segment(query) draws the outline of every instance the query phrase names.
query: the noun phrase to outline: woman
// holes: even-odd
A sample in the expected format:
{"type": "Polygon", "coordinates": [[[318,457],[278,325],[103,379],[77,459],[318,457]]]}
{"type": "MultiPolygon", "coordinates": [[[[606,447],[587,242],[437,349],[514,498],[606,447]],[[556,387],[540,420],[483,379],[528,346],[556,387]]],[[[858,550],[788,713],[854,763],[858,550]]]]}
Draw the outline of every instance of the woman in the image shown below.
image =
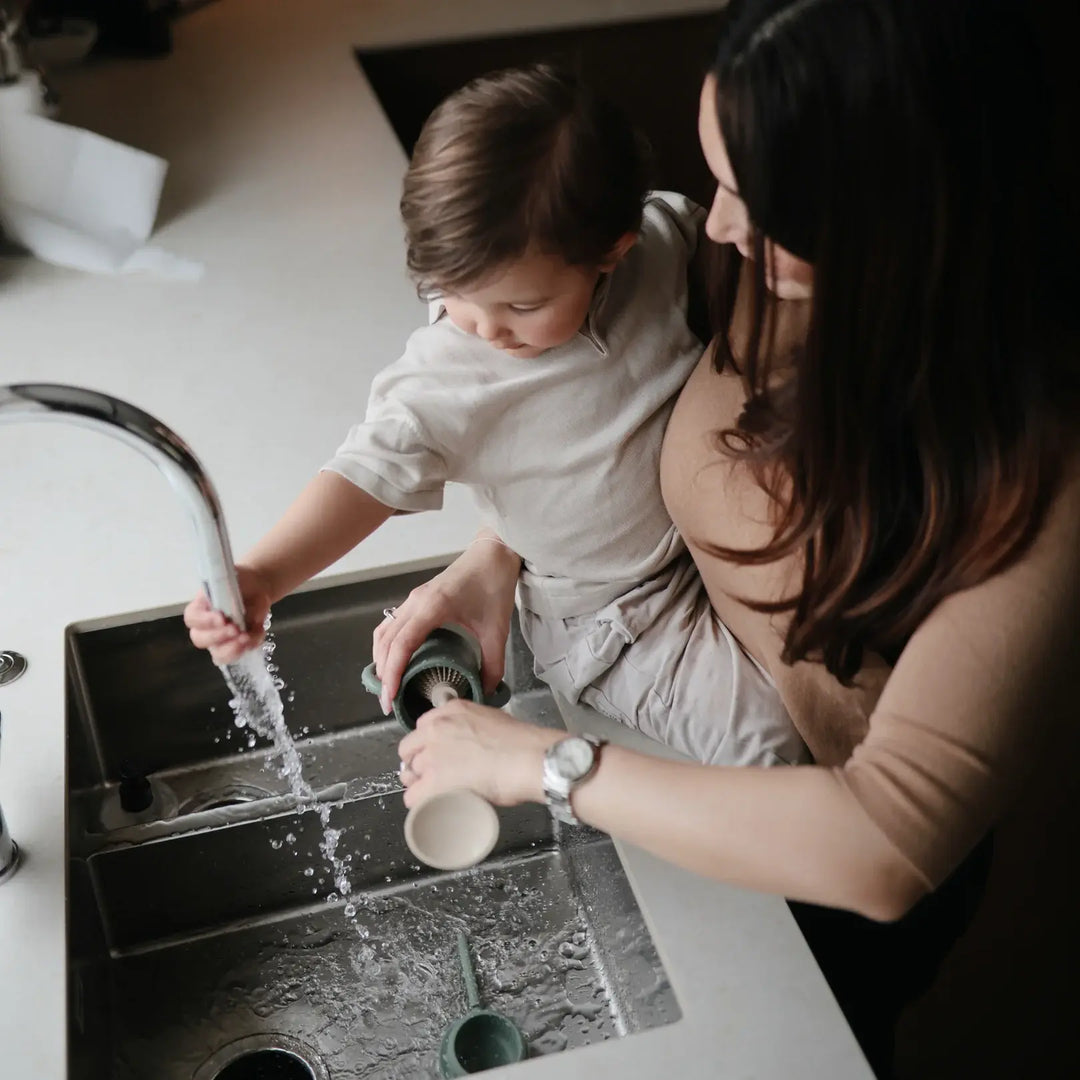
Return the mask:
{"type": "MultiPolygon", "coordinates": [[[[593,774],[572,792],[572,810],[580,819],[697,872],[789,898],[871,1062],[882,1075],[889,1070],[892,1022],[902,1004],[927,985],[939,959],[971,917],[985,876],[988,834],[1069,708],[1080,645],[1080,475],[1077,468],[1077,370],[1058,316],[1063,288],[1046,185],[1047,129],[1039,59],[1012,4],[989,0],[735,0],[700,99],[702,150],[719,186],[705,230],[726,252],[716,296],[720,330],[670,418],[660,478],[668,508],[695,558],[718,616],[775,681],[817,764],[785,770],[735,769],[668,762],[607,745],[593,774]],[[867,730],[834,724],[831,704],[854,678],[867,685],[867,730]]],[[[408,806],[450,786],[468,785],[499,805],[543,800],[543,755],[558,737],[477,705],[457,703],[426,714],[400,745],[408,806]]],[[[482,641],[488,678],[498,674],[520,561],[489,534],[438,579],[411,595],[375,634],[378,669],[392,691],[412,650],[434,624],[452,619],[475,628],[482,641]]]]}

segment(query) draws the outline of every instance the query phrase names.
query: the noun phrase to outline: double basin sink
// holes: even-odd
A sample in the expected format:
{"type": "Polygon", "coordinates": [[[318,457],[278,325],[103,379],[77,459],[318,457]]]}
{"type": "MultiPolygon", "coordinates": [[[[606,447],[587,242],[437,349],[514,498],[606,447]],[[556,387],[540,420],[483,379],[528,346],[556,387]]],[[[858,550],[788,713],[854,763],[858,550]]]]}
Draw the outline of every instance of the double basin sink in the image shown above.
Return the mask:
{"type": "MultiPolygon", "coordinates": [[[[437,1076],[441,1033],[468,1008],[454,944],[460,930],[468,937],[485,1006],[509,1016],[525,1034],[530,1057],[624,1036],[678,1019],[679,1008],[613,844],[591,829],[554,827],[545,808],[531,805],[501,811],[500,843],[486,862],[470,871],[444,874],[419,865],[404,844],[395,721],[385,719],[359,680],[381,612],[434,571],[316,587],[286,599],[274,608],[274,637],[288,725],[324,814],[298,808],[271,749],[234,724],[225,684],[206,656],[191,647],[177,611],[153,612],[72,626],[67,636],[67,678],[69,1079],[76,1080],[369,1080],[437,1076]],[[339,866],[335,873],[327,859],[324,815],[339,866]]],[[[515,631],[508,650],[509,711],[531,722],[562,726],[549,691],[533,679],[528,651],[515,631]]]]}

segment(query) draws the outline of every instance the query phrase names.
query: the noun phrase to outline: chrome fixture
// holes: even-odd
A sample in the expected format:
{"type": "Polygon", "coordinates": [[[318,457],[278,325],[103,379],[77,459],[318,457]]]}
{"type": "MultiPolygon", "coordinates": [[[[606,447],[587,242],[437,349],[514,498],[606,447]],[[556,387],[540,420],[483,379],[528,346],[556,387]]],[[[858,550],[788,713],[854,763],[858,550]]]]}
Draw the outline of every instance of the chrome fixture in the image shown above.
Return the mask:
{"type": "MultiPolygon", "coordinates": [[[[244,610],[222,512],[215,489],[189,447],[171,429],[146,412],[126,402],[92,390],[60,384],[17,384],[0,387],[0,424],[27,421],[48,421],[86,427],[118,439],[151,460],[169,481],[187,507],[194,524],[202,583],[213,606],[239,626],[245,626],[244,610]]],[[[0,883],[14,871],[14,861],[5,871],[7,848],[18,851],[4,828],[0,848],[0,883]]],[[[222,669],[231,687],[236,678],[228,667],[222,669]]]]}

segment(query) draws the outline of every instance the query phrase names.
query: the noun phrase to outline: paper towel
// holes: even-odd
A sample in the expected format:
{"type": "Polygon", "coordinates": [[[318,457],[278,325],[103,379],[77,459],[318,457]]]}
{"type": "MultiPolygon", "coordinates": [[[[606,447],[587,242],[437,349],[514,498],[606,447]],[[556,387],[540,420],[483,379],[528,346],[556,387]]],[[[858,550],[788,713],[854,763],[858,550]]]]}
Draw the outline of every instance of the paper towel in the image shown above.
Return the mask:
{"type": "Polygon", "coordinates": [[[6,235],[49,263],[75,269],[103,273],[151,272],[161,276],[191,280],[201,277],[202,265],[145,244],[152,231],[167,165],[163,159],[82,129],[56,122],[40,114],[40,97],[30,79],[0,90],[0,219],[6,235]]]}

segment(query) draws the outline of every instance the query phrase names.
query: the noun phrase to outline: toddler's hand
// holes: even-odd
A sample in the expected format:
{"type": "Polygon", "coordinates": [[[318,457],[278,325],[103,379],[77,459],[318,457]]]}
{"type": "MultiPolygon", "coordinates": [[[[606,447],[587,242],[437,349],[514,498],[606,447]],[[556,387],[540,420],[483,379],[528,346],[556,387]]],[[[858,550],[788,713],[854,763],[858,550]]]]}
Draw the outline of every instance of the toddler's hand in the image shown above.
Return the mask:
{"type": "Polygon", "coordinates": [[[193,644],[209,651],[215,664],[221,665],[230,663],[246,652],[259,646],[264,638],[263,626],[271,604],[270,591],[263,577],[254,569],[237,565],[237,577],[245,609],[245,617],[249,630],[242,631],[226,618],[224,614],[212,608],[205,594],[201,593],[186,606],[183,617],[193,644]]]}
{"type": "Polygon", "coordinates": [[[414,589],[397,608],[393,619],[383,619],[374,632],[373,653],[377,674],[383,685],[382,708],[388,712],[410,658],[431,631],[447,623],[461,625],[475,635],[480,645],[482,658],[481,679],[485,692],[492,693],[504,673],[506,645],[514,603],[515,587],[521,563],[520,558],[501,543],[474,543],[452,564],[430,581],[414,589]]]}

